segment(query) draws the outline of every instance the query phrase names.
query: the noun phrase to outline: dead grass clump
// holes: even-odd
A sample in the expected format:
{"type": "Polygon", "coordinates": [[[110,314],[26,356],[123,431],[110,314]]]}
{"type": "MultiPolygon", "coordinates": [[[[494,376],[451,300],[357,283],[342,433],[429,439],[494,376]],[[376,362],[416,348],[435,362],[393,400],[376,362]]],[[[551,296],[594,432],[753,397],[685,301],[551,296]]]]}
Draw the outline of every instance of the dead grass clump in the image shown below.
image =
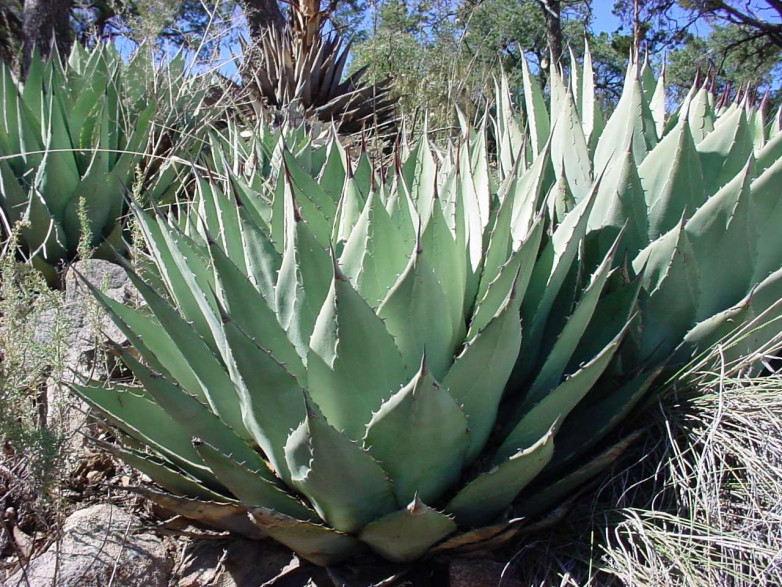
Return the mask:
{"type": "Polygon", "coordinates": [[[560,526],[539,535],[530,535],[514,552],[504,575],[521,578],[524,585],[561,585],[584,586],[625,585],[683,586],[724,585],[737,586],[782,585],[782,373],[764,377],[732,376],[721,372],[702,371],[677,378],[678,383],[642,416],[647,427],[642,441],[622,457],[589,503],[582,498],[560,526]]]}
{"type": "Polygon", "coordinates": [[[603,558],[605,569],[629,585],[782,585],[782,375],[751,379],[714,374],[710,383],[667,407],[665,457],[660,473],[665,480],[645,507],[623,508],[621,512],[624,519],[608,533],[603,558]]]}

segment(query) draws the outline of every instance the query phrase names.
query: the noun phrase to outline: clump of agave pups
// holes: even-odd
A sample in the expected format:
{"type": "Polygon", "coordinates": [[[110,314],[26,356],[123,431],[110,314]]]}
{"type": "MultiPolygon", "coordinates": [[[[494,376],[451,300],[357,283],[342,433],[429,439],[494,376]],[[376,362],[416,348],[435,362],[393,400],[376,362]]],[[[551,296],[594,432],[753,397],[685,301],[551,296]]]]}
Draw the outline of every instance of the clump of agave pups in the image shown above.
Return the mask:
{"type": "Polygon", "coordinates": [[[141,182],[146,200],[158,202],[173,198],[177,176],[176,164],[160,153],[176,145],[179,155],[184,155],[185,136],[202,116],[197,114],[205,90],[183,75],[184,58],[173,59],[162,71],[156,73],[150,58],[140,51],[127,64],[111,46],[99,46],[89,52],[77,43],[64,64],[57,58],[46,61],[34,57],[25,82],[19,81],[5,64],[0,64],[0,183],[0,238],[41,270],[52,284],[57,282],[57,268],[75,258],[81,246],[92,249],[95,257],[113,259],[124,247],[123,236],[128,194],[141,182]]]}
{"type": "Polygon", "coordinates": [[[478,128],[465,127],[459,146],[438,152],[424,137],[381,174],[374,172],[366,155],[351,163],[339,143],[263,149],[269,137],[214,139],[214,175],[197,179],[197,199],[183,218],[137,213],[151,256],[141,275],[127,269],[147,305],[133,309],[94,292],[136,349],[123,355],[139,384],[111,388],[75,384],[74,389],[134,441],[113,451],[169,491],[145,488],[144,494],[182,515],[249,536],[274,538],[318,565],[336,564],[368,548],[393,561],[412,561],[429,553],[504,540],[524,522],[549,510],[606,467],[625,441],[606,445],[606,438],[647,396],[663,365],[680,366],[743,326],[745,332],[724,349],[726,357],[743,356],[761,347],[777,333],[782,287],[779,182],[782,177],[782,133],[747,104],[718,105],[707,89],[695,87],[675,114],[665,118],[662,80],[655,82],[648,67],[631,64],[617,111],[603,124],[594,96],[589,56],[582,70],[576,68],[568,85],[556,74],[551,78],[551,116],[533,79],[524,69],[525,119],[511,108],[505,81],[499,86],[496,114],[478,128]],[[497,145],[496,171],[486,149],[490,130],[497,145]]]}

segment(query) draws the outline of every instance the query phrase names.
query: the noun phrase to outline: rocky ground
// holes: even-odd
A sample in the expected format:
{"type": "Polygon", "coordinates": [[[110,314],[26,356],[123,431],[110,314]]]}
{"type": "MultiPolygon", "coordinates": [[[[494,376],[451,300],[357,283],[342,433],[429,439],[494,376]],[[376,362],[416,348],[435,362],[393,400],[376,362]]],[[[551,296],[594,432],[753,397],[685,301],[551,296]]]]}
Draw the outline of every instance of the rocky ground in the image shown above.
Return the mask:
{"type": "MultiPolygon", "coordinates": [[[[232,538],[223,534],[210,534],[199,528],[174,528],[131,512],[130,508],[109,504],[96,504],[77,510],[65,520],[59,537],[24,565],[9,564],[3,585],[45,587],[103,587],[110,585],[125,587],[262,587],[280,587],[391,584],[382,580],[395,574],[390,569],[379,566],[372,568],[319,569],[302,561],[290,551],[269,541],[254,541],[232,538]]],[[[488,560],[454,559],[447,563],[433,563],[429,569],[418,569],[415,575],[398,577],[398,585],[450,585],[455,587],[516,586],[521,584],[503,575],[508,565],[488,560]]]]}

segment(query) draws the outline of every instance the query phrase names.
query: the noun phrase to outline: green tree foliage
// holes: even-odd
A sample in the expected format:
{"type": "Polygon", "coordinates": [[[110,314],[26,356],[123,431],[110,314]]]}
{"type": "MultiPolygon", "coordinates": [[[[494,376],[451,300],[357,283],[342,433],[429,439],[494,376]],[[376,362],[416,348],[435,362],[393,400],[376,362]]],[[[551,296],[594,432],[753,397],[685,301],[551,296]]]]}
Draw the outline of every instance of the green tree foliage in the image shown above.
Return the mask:
{"type": "Polygon", "coordinates": [[[760,0],[753,2],[725,2],[717,0],[617,0],[614,4],[614,13],[622,20],[623,28],[612,35],[612,43],[618,47],[623,45],[626,53],[631,45],[635,33],[644,50],[648,52],[658,67],[662,64],[663,56],[667,52],[666,80],[674,100],[680,100],[689,90],[699,71],[710,79],[716,90],[721,91],[727,87],[751,89],[758,98],[768,91],[772,103],[777,103],[782,89],[777,81],[782,59],[782,26],[771,18],[775,13],[777,20],[782,17],[782,3],[760,0]]]}
{"type": "MultiPolygon", "coordinates": [[[[237,3],[233,0],[221,0],[206,3],[199,0],[76,0],[71,3],[70,20],[73,36],[83,45],[120,38],[139,43],[150,44],[164,42],[191,49],[212,49],[216,41],[224,39],[233,29],[237,3]]],[[[7,63],[14,63],[22,47],[25,36],[23,25],[24,19],[22,0],[0,0],[0,59],[7,63]]]]}
{"type": "MultiPolygon", "coordinates": [[[[371,17],[354,52],[354,69],[368,64],[375,79],[393,75],[402,106],[408,115],[425,106],[436,124],[447,124],[454,103],[468,113],[493,89],[493,80],[503,69],[508,76],[512,87],[520,87],[523,56],[545,87],[550,65],[546,23],[541,4],[536,0],[464,0],[460,2],[440,2],[384,0],[371,17]]],[[[592,35],[589,28],[592,14],[590,1],[570,0],[560,4],[564,57],[560,65],[567,70],[570,66],[568,47],[581,61],[585,32],[591,45],[596,68],[596,85],[609,106],[615,102],[621,89],[629,44],[617,44],[609,34],[592,35]]]]}
{"type": "Polygon", "coordinates": [[[17,0],[0,0],[0,59],[7,63],[11,63],[22,47],[20,43],[22,36],[22,8],[21,1],[17,0]]]}
{"type": "MultiPolygon", "coordinates": [[[[709,0],[615,0],[611,3],[582,0],[564,0],[553,4],[537,0],[376,0],[322,0],[319,9],[330,16],[325,30],[334,30],[354,40],[351,72],[369,65],[369,78],[376,82],[392,75],[403,112],[419,122],[427,109],[431,128],[454,126],[457,122],[451,105],[456,104],[469,115],[479,105],[501,70],[507,72],[512,88],[520,88],[522,55],[546,91],[550,56],[546,16],[546,6],[558,4],[563,56],[560,63],[567,73],[570,66],[569,47],[580,61],[584,34],[592,47],[596,89],[606,111],[610,111],[618,98],[626,59],[637,41],[658,71],[667,54],[667,81],[676,100],[688,91],[698,70],[713,77],[716,88],[754,88],[758,98],[768,90],[774,104],[782,91],[779,79],[781,25],[775,20],[780,2],[752,1],[750,8],[764,8],[753,13],[740,2],[709,0]],[[623,25],[614,32],[593,31],[596,15],[610,6],[623,25]]],[[[247,36],[253,26],[238,28],[238,15],[251,13],[271,21],[270,13],[287,18],[291,5],[275,0],[76,0],[71,17],[77,39],[84,44],[118,37],[145,44],[164,43],[201,51],[201,57],[209,57],[216,48],[228,44],[238,53],[237,39],[240,32],[247,36]]],[[[0,0],[0,58],[9,63],[23,42],[22,0],[0,0]]]]}
{"type": "Polygon", "coordinates": [[[379,81],[390,75],[394,77],[396,93],[400,96],[400,105],[403,111],[413,116],[418,108],[427,108],[435,126],[453,124],[452,104],[464,102],[462,98],[482,85],[482,74],[471,59],[465,40],[459,34],[460,22],[448,9],[448,5],[444,3],[421,1],[388,0],[380,4],[375,14],[371,15],[369,24],[364,32],[365,39],[354,46],[352,70],[368,65],[371,82],[379,81]]]}
{"type": "Polygon", "coordinates": [[[763,39],[746,40],[745,31],[737,25],[715,26],[707,37],[703,38],[690,35],[680,49],[671,53],[668,60],[667,74],[669,84],[675,95],[681,95],[688,90],[698,71],[711,76],[718,92],[729,86],[734,92],[740,89],[749,89],[758,99],[768,91],[770,104],[775,107],[782,99],[782,87],[779,82],[782,71],[782,50],[763,39]]]}
{"type": "MultiPolygon", "coordinates": [[[[621,20],[624,29],[630,33],[626,35],[628,49],[633,40],[645,50],[653,54],[657,54],[680,45],[686,39],[688,29],[698,17],[679,9],[677,0],[615,0],[612,12],[621,20]]],[[[614,36],[622,36],[618,31],[614,36]]]]}
{"type": "Polygon", "coordinates": [[[776,107],[782,98],[782,86],[779,81],[782,70],[782,3],[775,0],[757,0],[753,2],[744,2],[713,0],[680,0],[679,4],[691,17],[707,23],[711,28],[706,38],[689,36],[680,53],[671,56],[671,77],[676,85],[682,85],[682,81],[699,69],[703,72],[711,72],[718,88],[730,87],[748,89],[758,97],[768,92],[771,104],[776,107]]]}
{"type": "Polygon", "coordinates": [[[231,17],[236,7],[235,0],[222,0],[217,2],[205,3],[198,0],[89,0],[82,3],[80,9],[74,11],[73,22],[82,43],[87,43],[94,38],[104,39],[122,37],[141,43],[166,42],[192,49],[211,44],[231,26],[231,17]]]}
{"type": "Polygon", "coordinates": [[[741,0],[679,0],[680,5],[699,17],[708,19],[720,23],[737,25],[741,33],[740,38],[747,40],[763,39],[765,43],[772,44],[782,49],[782,3],[777,0],[757,0],[753,1],[741,0]]]}
{"type": "MultiPolygon", "coordinates": [[[[549,50],[544,12],[540,0],[413,0],[383,0],[362,19],[354,17],[350,28],[355,31],[357,22],[362,25],[354,53],[353,70],[368,64],[375,80],[392,74],[405,112],[411,114],[425,106],[436,123],[454,123],[445,115],[453,102],[468,111],[491,88],[491,79],[504,69],[513,87],[520,86],[522,55],[545,87],[548,70],[549,50]]],[[[675,99],[680,99],[690,88],[698,70],[711,73],[718,91],[728,85],[758,88],[758,97],[768,89],[773,99],[780,91],[777,83],[780,52],[764,24],[735,24],[735,18],[718,9],[715,3],[675,0],[616,0],[612,5],[614,14],[620,18],[623,26],[614,32],[592,32],[597,11],[606,9],[606,3],[572,0],[561,2],[561,21],[564,56],[561,63],[567,74],[570,63],[568,46],[579,61],[585,34],[592,50],[596,87],[605,110],[610,111],[618,98],[623,80],[624,65],[636,39],[658,72],[667,54],[667,79],[675,99]]]]}

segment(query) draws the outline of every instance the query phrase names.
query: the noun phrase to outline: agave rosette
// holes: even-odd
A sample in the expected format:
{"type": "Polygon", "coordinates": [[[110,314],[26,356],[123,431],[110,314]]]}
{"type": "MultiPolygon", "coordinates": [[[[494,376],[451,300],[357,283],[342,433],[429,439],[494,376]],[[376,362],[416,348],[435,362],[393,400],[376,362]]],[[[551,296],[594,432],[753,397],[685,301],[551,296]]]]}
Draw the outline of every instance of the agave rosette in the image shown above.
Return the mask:
{"type": "MultiPolygon", "coordinates": [[[[64,66],[57,57],[45,62],[34,57],[25,83],[20,83],[5,64],[1,67],[3,116],[0,121],[0,232],[5,240],[21,221],[17,244],[22,254],[54,280],[54,268],[76,257],[79,247],[96,248],[95,256],[112,259],[123,248],[123,219],[127,211],[126,198],[138,180],[143,180],[146,198],[160,200],[172,193],[177,172],[172,163],[151,162],[145,153],[160,146],[152,137],[159,135],[160,120],[158,99],[175,99],[178,90],[180,103],[165,110],[169,113],[192,109],[194,97],[190,96],[187,109],[181,103],[183,94],[172,79],[154,74],[151,62],[138,53],[127,65],[112,47],[99,46],[89,53],[77,43],[64,66]]],[[[168,148],[180,140],[169,137],[168,148]]],[[[172,64],[164,73],[172,74],[176,64],[172,64]]]]}
{"type": "Polygon", "coordinates": [[[436,152],[424,137],[378,175],[365,154],[352,163],[336,140],[323,148],[305,144],[292,153],[279,141],[268,160],[269,174],[254,182],[246,164],[257,155],[256,146],[233,137],[217,142],[213,158],[221,175],[197,179],[197,198],[184,218],[136,213],[152,257],[141,274],[127,269],[147,305],[132,309],[95,292],[139,354],[122,353],[140,385],[105,388],[75,384],[74,389],[137,443],[110,449],[171,492],[145,489],[144,493],[182,515],[251,536],[271,536],[318,565],[334,564],[368,548],[393,561],[413,561],[426,553],[505,539],[521,519],[543,513],[608,466],[624,443],[596,447],[643,400],[664,362],[680,363],[754,319],[755,327],[731,347],[736,354],[753,351],[777,333],[781,259],[771,226],[779,210],[772,186],[778,170],[779,133],[746,104],[716,114],[707,90],[696,88],[678,112],[667,120],[649,68],[632,65],[617,112],[603,124],[591,87],[589,60],[566,84],[552,75],[551,118],[530,73],[525,70],[525,122],[511,107],[505,80],[498,89],[497,117],[475,130],[466,125],[459,148],[436,152]],[[486,150],[489,126],[497,144],[496,173],[486,150]],[[729,274],[718,261],[729,254],[736,267],[729,274]]]}
{"type": "MultiPolygon", "coordinates": [[[[540,341],[551,357],[522,377],[530,383],[528,395],[513,394],[506,399],[513,412],[502,439],[491,439],[506,382],[514,369],[521,342],[520,309],[523,301],[539,306],[531,315],[548,314],[553,303],[551,274],[564,283],[583,240],[594,195],[588,197],[545,239],[546,219],[539,211],[542,168],[510,175],[497,196],[491,188],[485,141],[480,135],[438,173],[428,143],[423,139],[385,184],[375,178],[365,154],[353,167],[337,142],[331,144],[317,181],[284,149],[277,184],[268,201],[252,191],[202,180],[191,214],[176,227],[162,218],[138,214],[158,271],[148,282],[130,272],[148,306],[135,311],[97,294],[144,360],[125,359],[144,387],[110,390],[77,386],[77,390],[127,433],[155,449],[154,457],[123,448],[121,455],[175,493],[209,498],[219,515],[237,514],[316,563],[332,563],[368,545],[392,560],[413,560],[457,530],[484,526],[501,517],[519,492],[551,461],[557,424],[609,364],[626,329],[622,322],[599,349],[579,344],[604,290],[618,272],[612,269],[613,249],[591,273],[587,289],[573,293],[573,316],[559,341],[540,341]],[[343,187],[337,199],[322,187],[336,168],[343,187]],[[249,519],[236,502],[249,508],[249,519]]],[[[167,503],[186,513],[188,502],[169,497],[167,503]]]]}
{"type": "Polygon", "coordinates": [[[595,99],[591,59],[587,48],[582,68],[573,58],[569,83],[556,70],[551,79],[551,111],[559,114],[549,117],[540,88],[524,65],[524,120],[512,109],[505,80],[498,90],[498,107],[494,130],[500,142],[498,163],[502,171],[516,164],[529,165],[548,144],[552,155],[547,181],[549,215],[556,219],[566,216],[599,175],[601,179],[588,224],[587,249],[581,254],[588,264],[597,262],[620,230],[624,229],[619,255],[628,261],[628,274],[641,276],[640,321],[630,364],[652,363],[668,360],[672,366],[681,365],[717,343],[729,341],[728,357],[735,359],[761,349],[778,335],[781,253],[776,228],[780,214],[778,193],[773,186],[782,171],[779,114],[766,122],[763,103],[757,109],[745,94],[733,102],[713,96],[706,83],[697,82],[676,111],[668,117],[665,106],[664,73],[656,80],[648,63],[630,63],[623,93],[614,112],[606,122],[595,99]]]}
{"type": "Polygon", "coordinates": [[[297,29],[268,27],[255,47],[245,47],[244,52],[249,56],[240,67],[245,100],[239,100],[239,107],[253,117],[260,116],[270,109],[287,114],[288,119],[299,117],[335,125],[341,134],[347,135],[368,130],[388,135],[396,132],[396,99],[392,94],[391,78],[370,84],[364,79],[368,67],[364,67],[349,75],[345,75],[351,44],[345,43],[337,33],[309,35],[302,35],[297,29]]]}

